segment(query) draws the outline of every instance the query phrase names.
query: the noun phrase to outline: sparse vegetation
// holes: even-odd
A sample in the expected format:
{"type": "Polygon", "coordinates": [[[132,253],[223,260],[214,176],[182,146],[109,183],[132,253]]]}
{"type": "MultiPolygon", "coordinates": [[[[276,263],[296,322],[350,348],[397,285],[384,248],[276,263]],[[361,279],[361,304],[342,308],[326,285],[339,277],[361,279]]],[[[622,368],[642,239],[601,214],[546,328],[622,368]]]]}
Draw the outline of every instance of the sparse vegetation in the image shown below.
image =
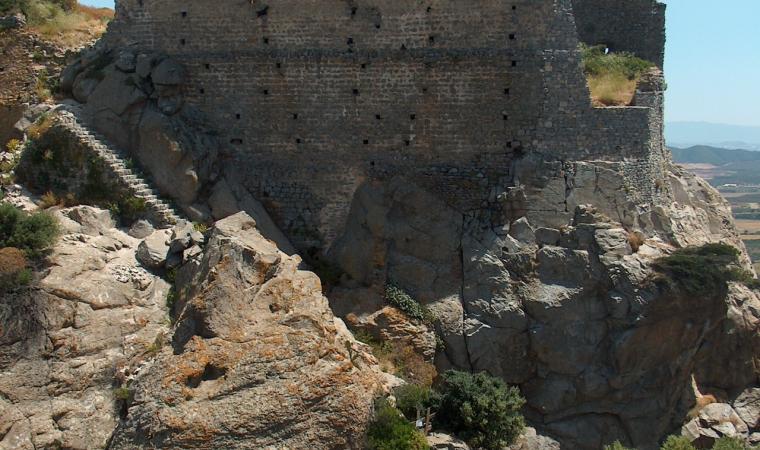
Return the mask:
{"type": "Polygon", "coordinates": [[[174,286],[172,286],[167,293],[166,300],[166,304],[170,312],[170,314],[173,310],[177,300],[178,296],[177,292],[174,286]]]}
{"type": "Polygon", "coordinates": [[[375,417],[368,429],[368,448],[371,450],[426,450],[429,448],[425,436],[416,429],[414,425],[404,418],[399,410],[393,407],[384,399],[377,400],[375,408],[375,417]]]}
{"type": "Polygon", "coordinates": [[[757,450],[757,447],[753,447],[746,444],[742,441],[736,438],[730,437],[723,437],[716,441],[711,450],[757,450]]]}
{"type": "Polygon", "coordinates": [[[391,373],[411,383],[423,386],[430,386],[437,375],[437,371],[434,365],[428,362],[410,346],[404,344],[378,340],[368,333],[363,331],[354,332],[356,339],[370,346],[373,355],[378,359],[381,369],[387,373],[391,373]]]}
{"type": "Polygon", "coordinates": [[[594,104],[598,106],[621,106],[631,104],[639,78],[655,64],[641,59],[630,53],[624,52],[617,53],[613,52],[608,52],[605,46],[591,46],[581,45],[581,51],[584,71],[586,75],[594,104]]]}
{"type": "Polygon", "coordinates": [[[75,0],[0,0],[0,14],[22,13],[26,16],[29,27],[46,39],[61,45],[80,45],[96,39],[105,31],[107,24],[113,16],[113,10],[106,8],[95,8],[82,5],[75,0]]]}
{"type": "Polygon", "coordinates": [[[34,89],[34,93],[38,100],[44,102],[52,99],[54,94],[59,90],[58,77],[51,77],[48,73],[46,69],[42,69],[37,74],[34,89]]]}
{"type": "Polygon", "coordinates": [[[751,274],[739,266],[739,258],[740,252],[735,248],[726,244],[709,244],[699,247],[690,247],[678,250],[671,255],[658,259],[652,267],[661,274],[656,280],[666,282],[670,287],[680,289],[691,294],[706,294],[719,292],[726,289],[727,283],[732,281],[743,282],[751,285],[755,282],[751,274]]]}
{"type": "Polygon", "coordinates": [[[15,170],[20,160],[23,143],[17,139],[11,139],[6,145],[6,153],[11,157],[0,161],[0,185],[6,185],[15,182],[15,170]]]}
{"type": "Polygon", "coordinates": [[[55,241],[59,234],[59,227],[54,217],[44,213],[29,214],[9,204],[0,203],[0,248],[7,247],[14,247],[23,251],[27,257],[35,258],[41,256],[55,241]]]}
{"type": "Polygon", "coordinates": [[[131,390],[127,387],[125,386],[120,386],[122,387],[115,388],[113,392],[116,399],[121,401],[128,402],[130,401],[132,394],[131,390]]]}
{"type": "Polygon", "coordinates": [[[631,248],[634,253],[637,253],[641,247],[645,242],[645,238],[640,233],[636,232],[628,232],[628,241],[631,248]]]}
{"type": "Polygon", "coordinates": [[[406,314],[411,319],[424,323],[431,324],[433,321],[433,317],[429,310],[414,299],[404,290],[393,283],[386,284],[385,295],[386,301],[406,314]]]}
{"type": "Polygon", "coordinates": [[[669,436],[666,440],[661,447],[661,450],[696,450],[695,448],[687,438],[682,436],[669,436]]]}
{"type": "Polygon", "coordinates": [[[473,374],[456,371],[448,371],[442,377],[441,382],[431,400],[436,411],[435,422],[444,429],[454,432],[473,446],[496,450],[511,444],[523,430],[525,423],[520,411],[525,402],[518,388],[507,386],[503,380],[491,376],[485,373],[473,374]]]}
{"type": "Polygon", "coordinates": [[[0,248],[0,293],[12,289],[29,284],[32,278],[31,270],[27,266],[27,261],[23,251],[12,247],[0,248]]]}
{"type": "Polygon", "coordinates": [[[207,224],[198,222],[193,222],[193,229],[201,233],[205,233],[209,230],[209,226],[207,224]]]}
{"type": "Polygon", "coordinates": [[[612,444],[604,446],[604,450],[633,450],[628,447],[624,446],[620,441],[616,441],[612,444]]]}

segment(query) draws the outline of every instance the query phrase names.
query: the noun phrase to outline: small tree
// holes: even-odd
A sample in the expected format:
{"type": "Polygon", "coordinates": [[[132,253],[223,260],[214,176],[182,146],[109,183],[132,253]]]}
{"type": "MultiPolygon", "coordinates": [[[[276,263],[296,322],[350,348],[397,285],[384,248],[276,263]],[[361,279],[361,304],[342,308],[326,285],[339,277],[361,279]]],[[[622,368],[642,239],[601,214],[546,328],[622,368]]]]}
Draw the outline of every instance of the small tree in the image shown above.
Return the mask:
{"type": "Polygon", "coordinates": [[[417,430],[414,425],[405,419],[397,409],[390,406],[386,400],[382,398],[376,406],[375,417],[374,421],[370,425],[368,431],[368,448],[371,450],[426,450],[429,448],[425,436],[417,430]]]}
{"type": "Polygon", "coordinates": [[[436,411],[435,421],[439,426],[453,432],[469,442],[472,446],[490,449],[500,449],[514,442],[524,428],[524,420],[519,411],[526,402],[516,387],[509,387],[503,380],[491,376],[485,373],[473,374],[457,371],[448,371],[442,377],[442,381],[433,399],[436,411]]]}

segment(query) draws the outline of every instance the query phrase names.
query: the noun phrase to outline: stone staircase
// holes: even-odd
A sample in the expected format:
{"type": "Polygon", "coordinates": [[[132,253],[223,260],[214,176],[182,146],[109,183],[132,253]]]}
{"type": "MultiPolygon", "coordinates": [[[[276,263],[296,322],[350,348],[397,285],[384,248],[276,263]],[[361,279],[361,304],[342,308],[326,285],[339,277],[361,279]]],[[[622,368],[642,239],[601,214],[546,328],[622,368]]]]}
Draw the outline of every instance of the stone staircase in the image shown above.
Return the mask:
{"type": "Polygon", "coordinates": [[[144,200],[148,215],[157,227],[167,227],[175,224],[181,219],[178,213],[165,201],[160,198],[160,192],[152,188],[147,180],[136,173],[126,162],[129,156],[108,143],[104,136],[96,132],[90,130],[79,116],[78,111],[72,108],[62,107],[57,110],[60,124],[65,127],[77,138],[80,143],[90,149],[107,163],[119,183],[134,197],[144,200]]]}

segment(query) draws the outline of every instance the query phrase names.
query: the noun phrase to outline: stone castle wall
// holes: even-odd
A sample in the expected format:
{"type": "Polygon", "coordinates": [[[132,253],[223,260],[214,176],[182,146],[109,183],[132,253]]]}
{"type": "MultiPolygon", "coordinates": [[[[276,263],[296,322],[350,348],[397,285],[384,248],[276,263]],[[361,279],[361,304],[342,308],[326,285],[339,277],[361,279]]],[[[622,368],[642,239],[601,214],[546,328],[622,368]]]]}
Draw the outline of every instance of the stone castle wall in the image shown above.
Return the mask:
{"type": "MultiPolygon", "coordinates": [[[[119,0],[108,38],[118,45],[166,53],[184,64],[190,76],[184,92],[188,102],[208,115],[227,145],[225,176],[256,195],[299,248],[327,248],[341,228],[357,186],[369,178],[404,176],[441,195],[448,204],[465,213],[493,207],[494,193],[512,184],[513,160],[532,151],[556,160],[613,160],[635,167],[649,166],[659,124],[651,106],[596,109],[591,106],[577,51],[578,39],[570,0],[479,0],[474,2],[391,0],[283,0],[268,4],[262,1],[152,0],[119,0]]],[[[652,190],[650,176],[631,177],[634,189],[645,199],[652,190]]]]}

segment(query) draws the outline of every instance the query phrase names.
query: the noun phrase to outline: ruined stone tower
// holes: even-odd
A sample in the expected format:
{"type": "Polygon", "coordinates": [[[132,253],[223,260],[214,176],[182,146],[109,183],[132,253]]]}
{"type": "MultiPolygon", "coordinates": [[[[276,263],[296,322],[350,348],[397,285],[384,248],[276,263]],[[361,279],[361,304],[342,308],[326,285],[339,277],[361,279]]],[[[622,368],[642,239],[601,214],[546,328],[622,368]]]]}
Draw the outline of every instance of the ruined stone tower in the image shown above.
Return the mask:
{"type": "Polygon", "coordinates": [[[440,0],[284,0],[273,2],[259,0],[191,1],[117,0],[117,16],[107,37],[122,48],[165,53],[185,66],[189,76],[182,89],[187,103],[205,113],[224,146],[222,172],[231,183],[244,187],[263,203],[278,225],[300,249],[328,249],[342,228],[355,188],[368,179],[403,176],[437,194],[459,212],[480,214],[494,210],[497,194],[516,184],[515,161],[527,155],[539,155],[546,161],[603,160],[620,166],[632,199],[644,202],[656,197],[662,162],[666,159],[662,138],[662,79],[641,84],[633,107],[592,108],[579,58],[578,43],[605,44],[615,51],[631,51],[662,66],[664,42],[664,6],[653,0],[482,0],[465,2],[440,0]]]}

